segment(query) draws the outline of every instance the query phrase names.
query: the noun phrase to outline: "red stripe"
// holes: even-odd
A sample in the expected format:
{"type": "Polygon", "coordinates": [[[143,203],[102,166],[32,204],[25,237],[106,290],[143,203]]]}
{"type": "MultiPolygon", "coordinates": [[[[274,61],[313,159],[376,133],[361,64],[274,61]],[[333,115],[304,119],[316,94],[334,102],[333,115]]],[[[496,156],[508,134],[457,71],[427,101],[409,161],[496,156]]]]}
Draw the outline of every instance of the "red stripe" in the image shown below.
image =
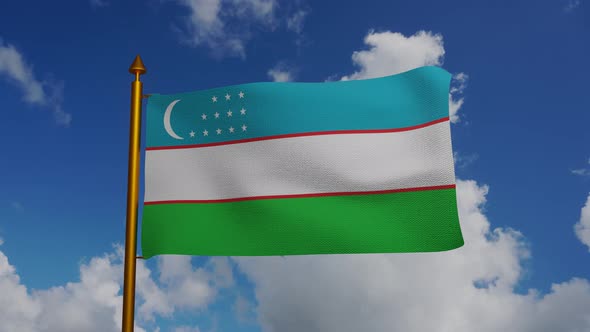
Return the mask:
{"type": "Polygon", "coordinates": [[[383,194],[407,192],[449,189],[453,189],[456,187],[454,183],[450,185],[445,185],[422,187],[408,188],[372,191],[346,192],[315,193],[305,194],[279,195],[257,196],[221,199],[203,200],[176,200],[158,201],[144,202],[144,205],[169,204],[186,204],[209,203],[221,203],[245,201],[256,200],[273,199],[296,198],[324,197],[335,196],[367,195],[376,194],[383,194]]]}
{"type": "Polygon", "coordinates": [[[388,129],[360,130],[339,130],[315,132],[301,133],[288,134],[268,136],[243,139],[230,141],[185,145],[166,146],[152,147],[148,147],[145,149],[149,151],[156,150],[183,149],[208,147],[244,143],[258,141],[277,139],[298,137],[326,135],[346,134],[388,133],[410,131],[426,127],[449,120],[449,117],[445,117],[422,124],[408,127],[388,129]]]}

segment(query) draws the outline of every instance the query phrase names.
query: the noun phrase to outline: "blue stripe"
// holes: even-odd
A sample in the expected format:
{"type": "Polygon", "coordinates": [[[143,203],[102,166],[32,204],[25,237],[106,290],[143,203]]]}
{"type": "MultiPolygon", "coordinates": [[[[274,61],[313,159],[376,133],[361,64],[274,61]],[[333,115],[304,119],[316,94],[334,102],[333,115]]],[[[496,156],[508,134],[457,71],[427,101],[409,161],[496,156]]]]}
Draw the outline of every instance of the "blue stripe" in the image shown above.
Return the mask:
{"type": "Polygon", "coordinates": [[[288,134],[341,130],[365,130],[403,128],[422,124],[448,116],[448,98],[451,75],[441,68],[428,66],[415,69],[401,74],[375,79],[318,83],[253,83],[180,94],[166,95],[152,94],[147,103],[147,147],[171,146],[212,143],[251,138],[288,134]],[[168,134],[164,126],[164,116],[166,109],[175,100],[180,100],[173,108],[170,121],[172,129],[182,140],[176,139],[168,134]],[[222,130],[222,134],[215,133],[218,128],[222,130]],[[244,92],[244,98],[239,97],[240,92],[244,92]],[[226,93],[231,96],[228,101],[225,97],[226,93]],[[217,96],[217,102],[212,101],[213,96],[217,96]],[[241,108],[246,110],[245,115],[240,112],[241,108]],[[202,114],[207,116],[207,120],[202,120],[202,114]],[[229,132],[230,127],[234,127],[234,133],[229,132]],[[232,111],[232,117],[228,116],[227,111],[232,111]],[[195,133],[194,137],[189,136],[191,131],[195,133]],[[219,112],[219,119],[213,115],[219,112]],[[208,130],[208,137],[202,133],[208,130]],[[244,131],[242,125],[247,126],[244,131]]]}

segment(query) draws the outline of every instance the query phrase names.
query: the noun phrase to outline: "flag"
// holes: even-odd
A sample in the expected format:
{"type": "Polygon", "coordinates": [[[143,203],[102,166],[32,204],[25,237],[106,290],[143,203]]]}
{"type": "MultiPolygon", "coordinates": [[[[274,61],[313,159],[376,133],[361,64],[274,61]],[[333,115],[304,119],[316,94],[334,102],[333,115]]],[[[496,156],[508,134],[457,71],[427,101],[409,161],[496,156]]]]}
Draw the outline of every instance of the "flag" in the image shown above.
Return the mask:
{"type": "Polygon", "coordinates": [[[454,169],[449,120],[449,88],[451,75],[439,67],[422,67],[397,75],[367,80],[313,83],[253,83],[193,92],[167,95],[152,94],[147,105],[145,168],[145,186],[141,241],[143,256],[147,258],[161,254],[175,254],[221,256],[246,256],[359,253],[425,252],[449,250],[463,245],[457,210],[454,169]]]}

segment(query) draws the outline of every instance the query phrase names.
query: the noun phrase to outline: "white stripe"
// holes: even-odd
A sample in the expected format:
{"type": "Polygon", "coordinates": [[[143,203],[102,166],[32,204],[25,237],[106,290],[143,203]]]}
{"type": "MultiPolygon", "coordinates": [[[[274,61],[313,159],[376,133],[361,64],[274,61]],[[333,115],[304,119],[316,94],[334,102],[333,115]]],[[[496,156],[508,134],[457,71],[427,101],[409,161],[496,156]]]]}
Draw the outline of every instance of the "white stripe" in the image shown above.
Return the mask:
{"type": "Polygon", "coordinates": [[[234,198],[256,196],[383,190],[455,184],[449,122],[447,121],[416,130],[393,133],[345,134],[311,136],[268,140],[236,144],[186,149],[150,150],[146,151],[145,174],[145,202],[175,200],[201,200],[234,198]]]}

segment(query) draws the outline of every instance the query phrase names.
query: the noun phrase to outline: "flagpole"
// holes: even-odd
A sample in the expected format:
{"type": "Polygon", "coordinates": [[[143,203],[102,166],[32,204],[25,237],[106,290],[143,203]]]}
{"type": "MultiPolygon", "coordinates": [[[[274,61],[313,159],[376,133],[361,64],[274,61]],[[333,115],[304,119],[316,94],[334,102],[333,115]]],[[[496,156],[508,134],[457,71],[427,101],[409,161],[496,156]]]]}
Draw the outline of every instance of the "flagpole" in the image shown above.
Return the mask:
{"type": "Polygon", "coordinates": [[[136,257],[137,235],[138,194],[139,188],[139,173],[141,121],[142,83],[139,79],[142,74],[146,73],[146,69],[139,55],[138,54],[129,69],[129,72],[135,75],[135,79],[132,83],[131,96],[131,110],[130,125],[129,148],[128,171],[127,202],[125,255],[124,268],[123,314],[122,321],[122,332],[133,332],[134,328],[135,283],[136,277],[136,257]]]}

